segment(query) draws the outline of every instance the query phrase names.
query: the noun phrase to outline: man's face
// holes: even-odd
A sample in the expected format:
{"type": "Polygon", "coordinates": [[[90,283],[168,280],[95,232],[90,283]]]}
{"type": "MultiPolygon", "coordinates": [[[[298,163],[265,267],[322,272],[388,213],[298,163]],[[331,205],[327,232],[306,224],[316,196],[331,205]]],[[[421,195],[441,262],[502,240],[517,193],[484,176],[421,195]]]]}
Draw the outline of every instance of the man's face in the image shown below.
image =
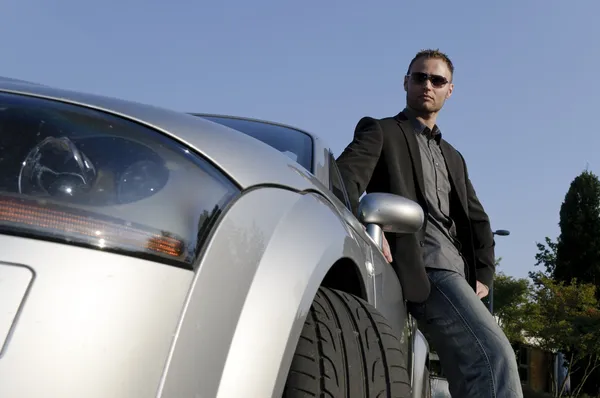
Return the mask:
{"type": "Polygon", "coordinates": [[[453,89],[453,85],[451,82],[451,74],[449,69],[444,61],[440,59],[421,57],[414,62],[409,75],[404,77],[404,88],[407,93],[407,105],[412,109],[421,113],[433,113],[441,110],[446,100],[451,96],[453,89]]]}

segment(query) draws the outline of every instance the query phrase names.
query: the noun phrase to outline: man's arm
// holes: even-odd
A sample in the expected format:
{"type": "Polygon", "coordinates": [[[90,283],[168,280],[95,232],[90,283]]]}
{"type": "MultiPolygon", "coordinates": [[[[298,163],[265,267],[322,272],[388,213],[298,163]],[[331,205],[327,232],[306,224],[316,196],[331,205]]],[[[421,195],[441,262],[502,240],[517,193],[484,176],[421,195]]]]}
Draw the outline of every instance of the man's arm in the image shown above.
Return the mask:
{"type": "Polygon", "coordinates": [[[382,150],[383,140],[383,134],[379,122],[375,119],[369,117],[365,117],[360,120],[356,126],[353,140],[345,149],[341,155],[337,158],[336,162],[347,190],[353,213],[357,215],[360,196],[364,193],[372,176],[380,156],[382,150]]]}
{"type": "Polygon", "coordinates": [[[469,215],[471,225],[475,254],[475,261],[477,276],[477,280],[489,288],[491,285],[495,271],[495,243],[494,238],[490,224],[489,218],[477,196],[468,174],[466,163],[461,153],[465,172],[469,215]]]}

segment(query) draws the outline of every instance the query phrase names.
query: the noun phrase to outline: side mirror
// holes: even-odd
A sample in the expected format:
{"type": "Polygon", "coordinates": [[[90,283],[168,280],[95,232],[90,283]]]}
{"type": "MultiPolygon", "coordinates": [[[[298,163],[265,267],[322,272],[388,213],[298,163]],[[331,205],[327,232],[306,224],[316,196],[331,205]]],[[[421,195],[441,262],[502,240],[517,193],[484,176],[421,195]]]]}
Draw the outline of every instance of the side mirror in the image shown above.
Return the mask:
{"type": "Polygon", "coordinates": [[[364,196],[359,203],[358,212],[358,220],[366,226],[368,234],[380,248],[382,243],[383,232],[389,232],[405,234],[410,234],[418,232],[422,228],[424,221],[424,212],[420,205],[414,201],[397,195],[386,193],[371,193],[364,196]]]}

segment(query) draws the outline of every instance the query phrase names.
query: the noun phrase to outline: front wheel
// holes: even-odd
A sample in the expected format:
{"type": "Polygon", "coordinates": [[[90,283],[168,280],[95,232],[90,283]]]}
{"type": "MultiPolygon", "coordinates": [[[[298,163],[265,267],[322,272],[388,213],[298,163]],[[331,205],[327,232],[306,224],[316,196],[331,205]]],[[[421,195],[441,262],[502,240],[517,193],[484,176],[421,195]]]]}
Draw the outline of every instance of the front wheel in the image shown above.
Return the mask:
{"type": "Polygon", "coordinates": [[[373,307],[364,301],[346,293],[326,288],[320,288],[313,302],[297,346],[283,394],[283,398],[307,398],[311,397],[344,398],[371,398],[380,397],[409,398],[411,393],[410,383],[407,369],[408,353],[402,351],[400,341],[382,315],[373,307]]]}

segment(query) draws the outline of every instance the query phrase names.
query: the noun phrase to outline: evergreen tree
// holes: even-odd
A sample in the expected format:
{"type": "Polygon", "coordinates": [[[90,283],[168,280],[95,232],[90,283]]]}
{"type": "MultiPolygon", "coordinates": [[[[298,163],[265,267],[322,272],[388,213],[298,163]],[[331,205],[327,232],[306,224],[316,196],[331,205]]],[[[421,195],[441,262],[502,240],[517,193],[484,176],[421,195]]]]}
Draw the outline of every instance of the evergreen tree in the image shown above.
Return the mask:
{"type": "MultiPolygon", "coordinates": [[[[544,278],[549,277],[557,283],[570,284],[576,280],[582,283],[588,283],[596,287],[595,291],[596,297],[600,299],[600,181],[596,175],[586,170],[574,179],[571,184],[560,209],[560,235],[555,242],[547,237],[544,244],[537,243],[538,251],[536,258],[538,266],[544,266],[545,270],[529,273],[538,289],[542,287],[544,278]]],[[[600,389],[600,372],[598,368],[591,370],[589,374],[584,368],[574,369],[571,376],[573,384],[581,384],[582,392],[595,395],[600,389]]],[[[581,347],[572,347],[571,352],[576,355],[582,354],[581,347]]],[[[563,325],[571,327],[576,326],[562,318],[563,325]]],[[[593,355],[588,355],[584,360],[593,361],[593,355]]]]}
{"type": "Polygon", "coordinates": [[[586,170],[574,179],[571,184],[560,210],[560,235],[557,241],[555,262],[552,276],[555,280],[569,283],[575,278],[582,282],[591,283],[598,287],[600,283],[600,181],[596,175],[586,170]]]}

